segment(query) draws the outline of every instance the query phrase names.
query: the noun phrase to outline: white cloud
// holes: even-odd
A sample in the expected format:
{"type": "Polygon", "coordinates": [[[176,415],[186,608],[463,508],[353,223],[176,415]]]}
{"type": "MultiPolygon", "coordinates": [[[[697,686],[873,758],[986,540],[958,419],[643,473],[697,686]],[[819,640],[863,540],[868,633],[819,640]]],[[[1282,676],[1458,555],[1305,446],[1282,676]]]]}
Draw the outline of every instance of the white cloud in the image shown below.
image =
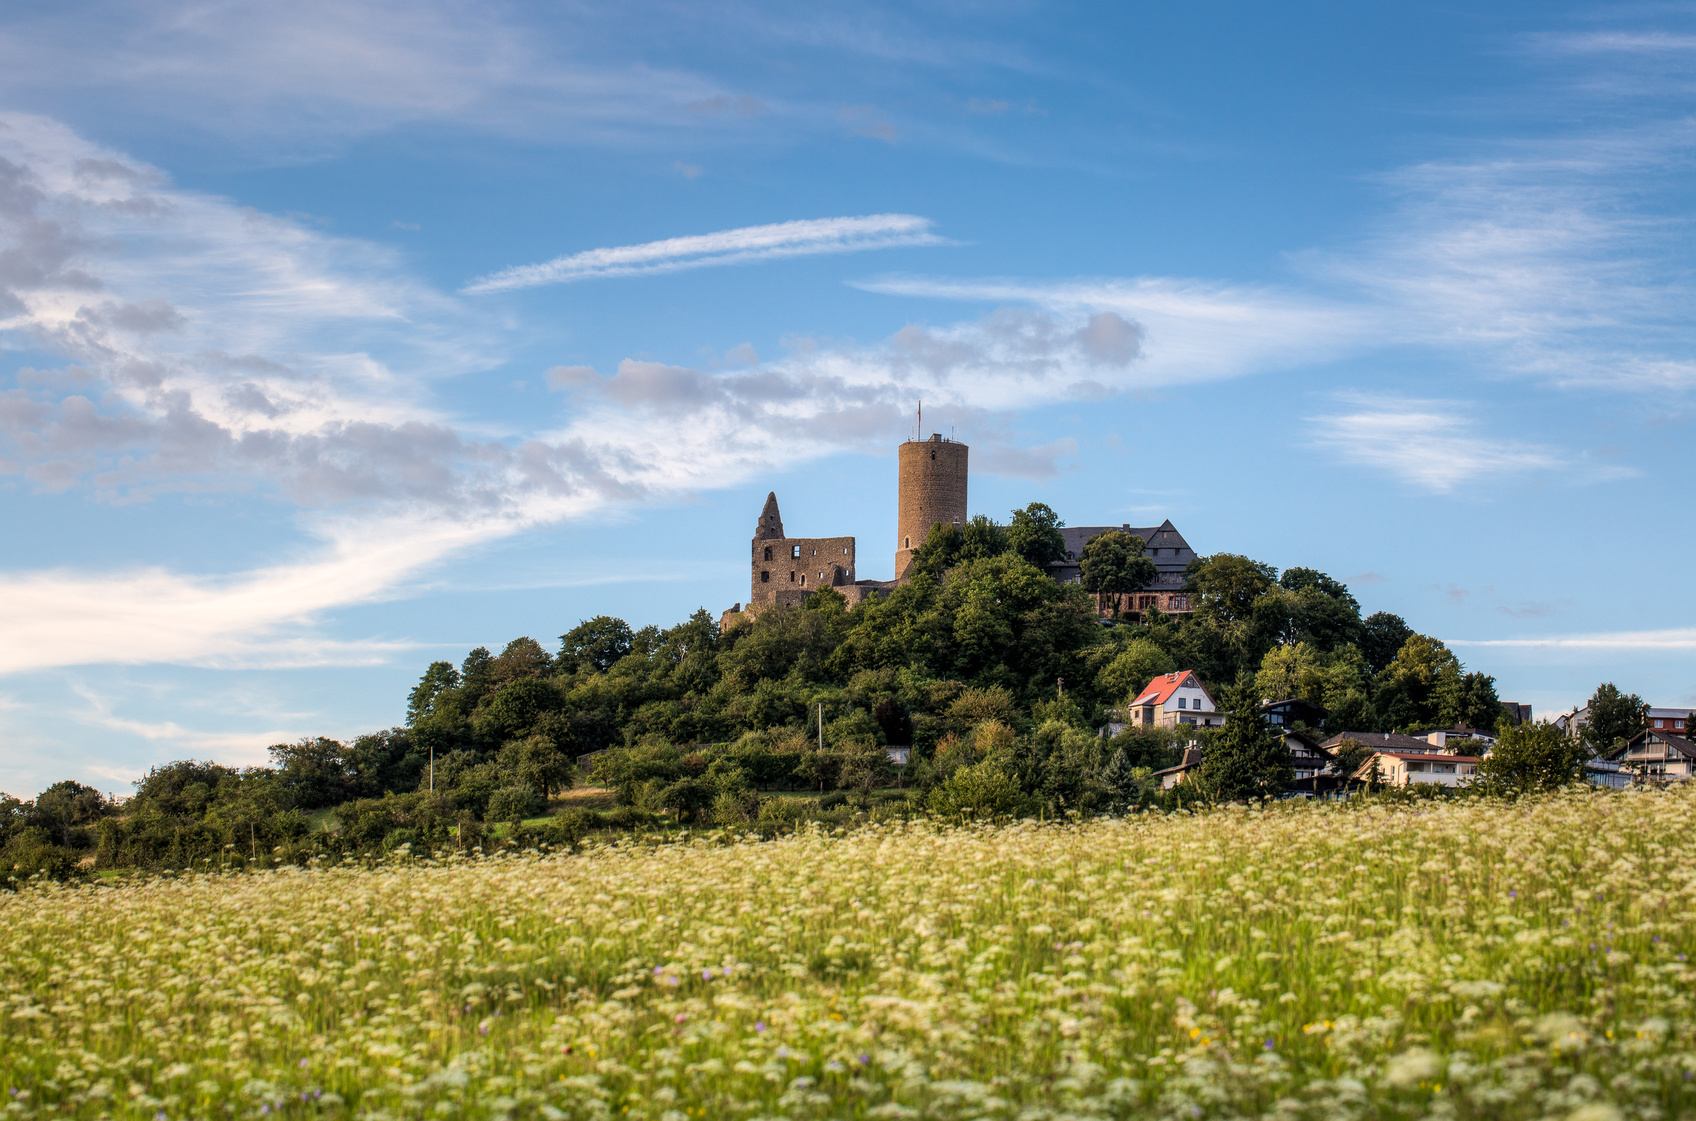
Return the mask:
{"type": "Polygon", "coordinates": [[[466,5],[448,0],[269,3],[253,0],[208,4],[171,0],[142,4],[86,0],[68,5],[13,8],[0,21],[0,92],[15,103],[70,102],[89,94],[126,112],[177,121],[196,132],[213,132],[262,159],[309,156],[359,135],[420,121],[451,122],[513,136],[622,144],[730,127],[738,114],[716,124],[689,109],[721,97],[740,105],[743,98],[696,72],[644,62],[631,45],[617,7],[554,7],[543,22],[510,8],[466,5]]]}
{"type": "Polygon", "coordinates": [[[463,289],[468,293],[486,293],[589,279],[663,273],[788,257],[854,252],[886,248],[948,244],[932,232],[930,219],[905,214],[881,214],[869,216],[798,220],[667,239],[635,245],[587,250],[538,264],[512,267],[473,281],[463,289]]]}
{"type": "Polygon", "coordinates": [[[1449,646],[1540,649],[1669,651],[1674,650],[1696,650],[1696,628],[1671,628],[1667,629],[1611,632],[1508,639],[1444,639],[1449,646]]]}
{"type": "Polygon", "coordinates": [[[1496,145],[1488,158],[1418,164],[1383,177],[1397,204],[1375,232],[1347,251],[1299,254],[1293,259],[1313,280],[1345,286],[1378,306],[1385,329],[1381,342],[1439,348],[1494,374],[1529,378],[1560,386],[1605,386],[1653,392],[1696,387],[1696,363],[1690,357],[1693,293],[1685,266],[1691,247],[1689,222],[1661,217],[1644,200],[1658,189],[1676,190],[1696,150],[1696,128],[1687,121],[1669,121],[1587,137],[1496,145]]]}
{"type": "Polygon", "coordinates": [[[1464,402],[1359,395],[1349,398],[1357,411],[1311,418],[1315,443],[1349,462],[1389,473],[1416,487],[1436,493],[1447,493],[1459,485],[1485,477],[1558,467],[1562,460],[1551,450],[1523,442],[1498,438],[1480,430],[1464,402]]]}
{"type": "Polygon", "coordinates": [[[1382,331],[1382,311],[1373,307],[1287,289],[1160,277],[1082,279],[1045,283],[1011,280],[958,280],[918,277],[889,277],[855,284],[864,290],[889,294],[988,303],[1033,304],[1071,322],[1109,313],[1137,326],[1136,362],[1102,384],[1114,391],[1214,380],[1323,361],[1364,347],[1382,331]]]}

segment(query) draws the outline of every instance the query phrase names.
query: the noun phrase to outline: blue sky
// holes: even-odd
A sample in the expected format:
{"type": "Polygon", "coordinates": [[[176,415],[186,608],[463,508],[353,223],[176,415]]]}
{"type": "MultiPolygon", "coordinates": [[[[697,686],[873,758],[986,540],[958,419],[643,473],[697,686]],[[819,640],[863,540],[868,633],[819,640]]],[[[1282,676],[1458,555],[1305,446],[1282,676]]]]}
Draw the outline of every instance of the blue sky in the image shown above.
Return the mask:
{"type": "Polygon", "coordinates": [[[170,3],[8,7],[0,18],[0,788],[25,796],[64,776],[121,792],[149,766],[184,756],[260,764],[271,742],[393,725],[425,664],[528,633],[545,642],[599,612],[663,625],[746,598],[743,552],[766,491],[777,491],[790,533],[859,537],[862,577],[891,575],[895,449],[922,397],[927,430],[953,431],[972,446],[971,509],[996,516],[1041,499],[1073,524],[1175,522],[1196,549],[1324,569],[1496,677],[1501,694],[1552,715],[1610,679],[1659,705],[1696,705],[1693,464],[1696,5],[1288,5],[170,3]]]}

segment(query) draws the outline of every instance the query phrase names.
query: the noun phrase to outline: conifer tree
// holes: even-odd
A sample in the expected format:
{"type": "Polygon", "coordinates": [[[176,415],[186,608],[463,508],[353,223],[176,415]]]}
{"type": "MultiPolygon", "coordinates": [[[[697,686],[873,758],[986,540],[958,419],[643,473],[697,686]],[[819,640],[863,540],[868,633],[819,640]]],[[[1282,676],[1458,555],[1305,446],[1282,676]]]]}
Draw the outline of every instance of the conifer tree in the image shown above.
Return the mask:
{"type": "Polygon", "coordinates": [[[1252,797],[1273,797],[1286,790],[1294,778],[1291,758],[1282,738],[1266,724],[1252,677],[1245,674],[1227,696],[1229,718],[1206,749],[1206,758],[1194,776],[1204,796],[1215,802],[1240,800],[1252,797]]]}

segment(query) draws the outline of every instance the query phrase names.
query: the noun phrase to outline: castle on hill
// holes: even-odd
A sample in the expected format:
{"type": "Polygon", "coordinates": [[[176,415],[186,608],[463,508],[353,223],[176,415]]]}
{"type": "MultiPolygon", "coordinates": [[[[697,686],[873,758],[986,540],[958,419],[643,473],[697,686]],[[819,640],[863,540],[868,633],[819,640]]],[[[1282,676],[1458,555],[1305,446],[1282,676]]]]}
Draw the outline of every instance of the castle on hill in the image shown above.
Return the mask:
{"type": "MultiPolygon", "coordinates": [[[[751,586],[746,608],[739,604],[726,613],[725,622],[738,613],[754,614],[778,603],[799,606],[821,587],[833,587],[852,607],[910,581],[914,555],[936,525],[965,526],[967,518],[968,445],[934,432],[927,440],[908,440],[898,447],[897,526],[894,581],[857,579],[855,537],[787,537],[775,492],[768,494],[751,542],[751,586]]],[[[1049,575],[1060,582],[1081,583],[1079,559],[1087,542],[1103,532],[1127,532],[1140,537],[1159,574],[1153,584],[1116,605],[1120,610],[1186,613],[1192,609],[1184,588],[1186,567],[1197,556],[1169,520],[1156,527],[1134,528],[1129,525],[1061,528],[1067,555],[1049,565],[1049,575]]]]}

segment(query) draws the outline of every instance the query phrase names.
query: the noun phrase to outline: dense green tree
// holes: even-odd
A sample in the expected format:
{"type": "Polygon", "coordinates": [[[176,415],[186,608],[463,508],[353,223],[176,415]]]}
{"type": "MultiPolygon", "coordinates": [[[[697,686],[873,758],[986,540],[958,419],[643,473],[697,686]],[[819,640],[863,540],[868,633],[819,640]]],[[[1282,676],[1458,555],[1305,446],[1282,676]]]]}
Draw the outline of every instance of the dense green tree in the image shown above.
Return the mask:
{"type": "Polygon", "coordinates": [[[631,652],[633,633],[625,620],[603,615],[581,623],[561,637],[562,646],[557,661],[558,668],[563,672],[570,673],[584,671],[604,672],[631,652]]]}
{"type": "Polygon", "coordinates": [[[1153,561],[1146,556],[1146,545],[1140,536],[1127,532],[1108,531],[1097,535],[1086,542],[1079,560],[1082,585],[1085,590],[1097,596],[1097,613],[1101,613],[1104,596],[1113,596],[1116,604],[1121,596],[1132,594],[1152,584],[1159,574],[1153,561]]]}
{"type": "Polygon", "coordinates": [[[1202,765],[1184,782],[1196,784],[1194,792],[1214,802],[1235,801],[1252,797],[1274,797],[1286,790],[1294,779],[1290,754],[1281,735],[1269,728],[1261,711],[1260,701],[1252,679],[1245,677],[1225,695],[1229,715],[1224,726],[1210,739],[1202,765]]]}
{"type": "Polygon", "coordinates": [[[1636,694],[1623,694],[1612,682],[1600,685],[1589,701],[1587,719],[1583,729],[1582,739],[1592,756],[1612,750],[1647,727],[1649,706],[1636,694]]]}
{"type": "Polygon", "coordinates": [[[1008,550],[1044,573],[1049,564],[1066,559],[1064,538],[1060,531],[1065,524],[1051,508],[1044,503],[1034,502],[1023,509],[1013,511],[1010,521],[1003,534],[1008,550]]]}
{"type": "Polygon", "coordinates": [[[1172,656],[1148,638],[1139,636],[1127,642],[1097,676],[1099,691],[1109,704],[1123,705],[1133,700],[1157,676],[1175,671],[1179,668],[1172,656]]]}
{"type": "Polygon", "coordinates": [[[1566,735],[1552,724],[1536,723],[1505,728],[1493,749],[1479,763],[1476,781],[1486,789],[1494,791],[1527,793],[1570,785],[1582,780],[1584,760],[1587,754],[1582,744],[1566,735]]]}
{"type": "Polygon", "coordinates": [[[407,714],[407,725],[412,725],[430,714],[437,696],[444,691],[457,689],[461,683],[461,676],[451,663],[446,661],[432,662],[408,697],[407,714]]]}
{"type": "Polygon", "coordinates": [[[511,740],[500,751],[497,760],[502,770],[524,784],[539,790],[544,800],[557,791],[568,789],[574,784],[576,773],[573,761],[553,740],[543,735],[533,735],[526,738],[511,740]]]}
{"type": "Polygon", "coordinates": [[[1363,620],[1359,646],[1373,675],[1383,672],[1414,633],[1401,617],[1386,612],[1377,612],[1363,620]]]}
{"type": "Polygon", "coordinates": [[[1192,592],[1201,598],[1195,610],[1204,620],[1222,624],[1242,623],[1251,619],[1257,603],[1274,585],[1278,569],[1240,555],[1223,553],[1197,558],[1187,567],[1187,583],[1192,592]]]}

